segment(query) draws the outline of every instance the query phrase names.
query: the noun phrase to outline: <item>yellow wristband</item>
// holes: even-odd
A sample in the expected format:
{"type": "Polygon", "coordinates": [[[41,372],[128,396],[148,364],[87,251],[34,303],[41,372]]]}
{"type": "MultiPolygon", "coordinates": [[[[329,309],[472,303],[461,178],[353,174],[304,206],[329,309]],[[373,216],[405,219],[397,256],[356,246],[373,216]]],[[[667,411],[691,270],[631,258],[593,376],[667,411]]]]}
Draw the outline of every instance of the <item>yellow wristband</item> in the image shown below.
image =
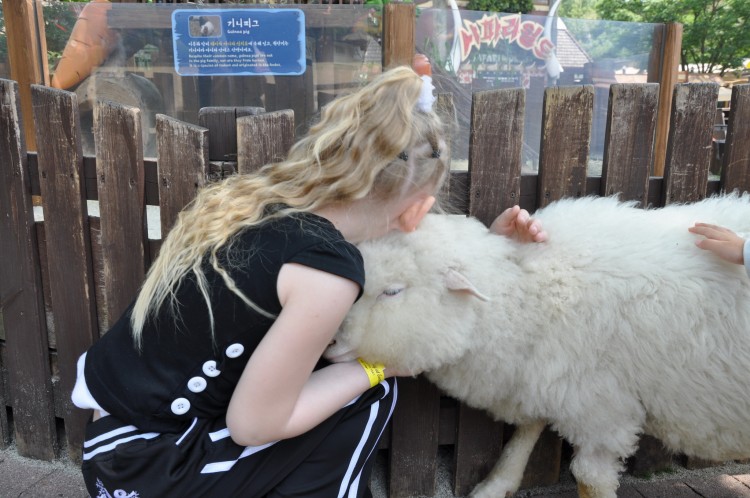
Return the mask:
{"type": "Polygon", "coordinates": [[[364,369],[369,379],[371,388],[375,386],[385,379],[384,369],[385,369],[384,365],[380,363],[372,364],[366,362],[360,358],[357,358],[357,360],[364,369]]]}

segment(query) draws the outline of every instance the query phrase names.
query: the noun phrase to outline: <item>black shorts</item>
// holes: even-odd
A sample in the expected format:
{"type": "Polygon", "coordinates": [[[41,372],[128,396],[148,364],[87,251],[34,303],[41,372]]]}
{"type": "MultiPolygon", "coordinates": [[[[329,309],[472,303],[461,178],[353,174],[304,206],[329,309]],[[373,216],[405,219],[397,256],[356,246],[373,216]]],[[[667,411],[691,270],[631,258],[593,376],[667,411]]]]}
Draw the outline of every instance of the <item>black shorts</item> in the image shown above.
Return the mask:
{"type": "Polygon", "coordinates": [[[388,379],[365,393],[312,430],[297,437],[257,447],[245,447],[235,444],[230,437],[223,417],[216,419],[196,419],[187,431],[181,434],[144,432],[109,415],[87,425],[83,452],[82,470],[87,488],[92,497],[194,497],[201,496],[262,498],[267,497],[365,497],[376,448],[396,404],[397,388],[395,379],[388,379]]]}

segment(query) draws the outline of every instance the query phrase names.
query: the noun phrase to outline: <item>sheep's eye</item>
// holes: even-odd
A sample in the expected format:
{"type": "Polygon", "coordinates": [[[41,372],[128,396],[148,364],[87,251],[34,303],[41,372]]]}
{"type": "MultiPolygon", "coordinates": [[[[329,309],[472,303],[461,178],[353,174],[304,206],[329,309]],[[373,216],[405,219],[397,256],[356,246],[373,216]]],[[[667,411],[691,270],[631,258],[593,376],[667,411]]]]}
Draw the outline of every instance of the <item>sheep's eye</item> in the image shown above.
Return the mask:
{"type": "Polygon", "coordinates": [[[395,296],[402,292],[403,291],[403,287],[396,287],[392,288],[388,288],[384,290],[381,294],[381,297],[390,297],[395,296]]]}

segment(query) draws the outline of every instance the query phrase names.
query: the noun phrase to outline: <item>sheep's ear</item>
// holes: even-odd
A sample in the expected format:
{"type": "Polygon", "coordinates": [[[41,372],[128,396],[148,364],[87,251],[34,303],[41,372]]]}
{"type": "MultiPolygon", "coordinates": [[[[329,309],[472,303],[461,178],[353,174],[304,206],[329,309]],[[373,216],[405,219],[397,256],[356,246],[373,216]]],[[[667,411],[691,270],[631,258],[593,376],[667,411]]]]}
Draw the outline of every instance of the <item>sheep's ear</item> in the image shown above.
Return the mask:
{"type": "Polygon", "coordinates": [[[474,285],[462,274],[458,271],[454,269],[449,269],[444,275],[444,281],[447,289],[454,291],[458,291],[467,292],[472,295],[483,301],[490,301],[489,297],[486,296],[478,291],[474,285]]]}

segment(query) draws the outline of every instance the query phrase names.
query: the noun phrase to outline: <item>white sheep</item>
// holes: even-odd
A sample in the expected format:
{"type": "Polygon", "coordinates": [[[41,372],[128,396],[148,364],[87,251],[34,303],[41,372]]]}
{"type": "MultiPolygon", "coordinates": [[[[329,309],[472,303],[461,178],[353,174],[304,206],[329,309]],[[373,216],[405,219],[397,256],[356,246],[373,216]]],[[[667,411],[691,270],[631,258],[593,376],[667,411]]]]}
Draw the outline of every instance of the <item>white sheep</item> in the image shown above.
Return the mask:
{"type": "Polygon", "coordinates": [[[479,221],[461,216],[429,215],[416,232],[393,234],[361,245],[367,278],[363,296],[352,309],[326,356],[334,360],[359,356],[404,370],[421,371],[447,394],[519,427],[489,477],[475,488],[471,496],[499,498],[517,491],[530,451],[547,423],[576,449],[571,466],[581,497],[615,498],[622,461],[634,452],[640,433],[659,438],[669,450],[712,460],[750,458],[750,280],[742,266],[729,264],[695,246],[696,236],[686,230],[697,221],[716,223],[750,234],[750,194],[710,198],[694,204],[644,210],[611,198],[586,198],[556,202],[536,213],[550,236],[545,244],[521,244],[489,232],[479,221]]]}

